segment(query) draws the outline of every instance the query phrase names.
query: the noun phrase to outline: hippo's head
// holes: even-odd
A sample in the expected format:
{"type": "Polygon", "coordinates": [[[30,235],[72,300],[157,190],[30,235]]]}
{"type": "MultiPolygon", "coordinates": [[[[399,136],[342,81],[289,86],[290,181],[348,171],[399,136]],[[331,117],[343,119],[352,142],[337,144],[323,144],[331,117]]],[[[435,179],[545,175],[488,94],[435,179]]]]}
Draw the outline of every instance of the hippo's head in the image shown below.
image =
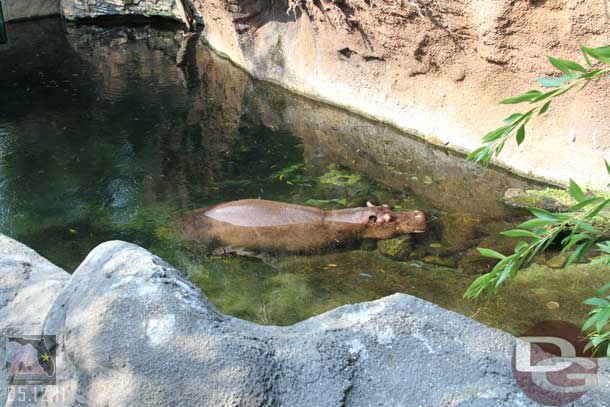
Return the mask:
{"type": "Polygon", "coordinates": [[[367,202],[369,209],[374,210],[378,215],[372,215],[363,234],[363,238],[382,239],[386,239],[409,233],[421,233],[425,231],[426,227],[426,221],[425,214],[421,211],[416,210],[400,212],[392,212],[388,205],[375,206],[367,202]]]}

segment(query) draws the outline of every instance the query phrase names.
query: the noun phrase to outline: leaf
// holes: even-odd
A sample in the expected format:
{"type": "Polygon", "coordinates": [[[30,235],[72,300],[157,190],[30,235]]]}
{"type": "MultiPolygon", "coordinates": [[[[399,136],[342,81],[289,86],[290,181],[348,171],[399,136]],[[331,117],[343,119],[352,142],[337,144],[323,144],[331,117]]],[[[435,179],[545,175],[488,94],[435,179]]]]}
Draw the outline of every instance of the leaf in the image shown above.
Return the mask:
{"type": "Polygon", "coordinates": [[[610,203],[610,199],[607,199],[602,202],[593,210],[589,213],[588,213],[586,217],[587,219],[591,219],[594,217],[610,203]]]}
{"type": "Polygon", "coordinates": [[[582,302],[586,305],[597,307],[603,307],[607,305],[610,305],[610,302],[606,300],[599,298],[590,298],[582,302]]]}
{"type": "Polygon", "coordinates": [[[573,262],[580,260],[580,259],[591,245],[593,243],[592,241],[588,241],[579,245],[570,256],[567,261],[564,267],[565,268],[569,267],[573,262]]]}
{"type": "Polygon", "coordinates": [[[586,199],[585,195],[580,187],[576,182],[571,179],[570,178],[569,187],[569,191],[571,196],[579,202],[581,202],[585,200],[586,199]]]}
{"type": "Polygon", "coordinates": [[[512,126],[508,125],[510,126],[504,126],[496,129],[490,132],[484,136],[481,140],[484,143],[488,143],[496,140],[500,138],[507,133],[512,129],[512,126]]]}
{"type": "Polygon", "coordinates": [[[589,79],[600,74],[600,73],[605,72],[601,69],[598,69],[590,71],[589,72],[581,76],[582,79],[589,79]]]}
{"type": "Polygon", "coordinates": [[[590,56],[606,64],[610,64],[610,47],[606,46],[595,48],[591,48],[583,47],[582,49],[590,56]]]}
{"type": "Polygon", "coordinates": [[[585,49],[585,47],[581,46],[580,48],[583,55],[588,66],[591,67],[592,67],[592,64],[589,58],[585,49]]]}
{"type": "Polygon", "coordinates": [[[543,105],[538,114],[539,115],[541,115],[545,113],[548,109],[550,107],[551,101],[549,100],[543,105]]]}
{"type": "Polygon", "coordinates": [[[610,165],[604,158],[604,162],[608,173],[610,176],[610,165]]]}
{"type": "Polygon", "coordinates": [[[542,93],[531,100],[532,103],[537,102],[539,102],[553,96],[561,94],[558,92],[564,92],[568,89],[563,89],[559,88],[551,91],[550,92],[542,93]]]}
{"type": "Polygon", "coordinates": [[[597,315],[594,315],[587,319],[587,321],[583,324],[582,329],[582,331],[586,331],[590,329],[595,323],[597,320],[597,315]]]}
{"type": "Polygon", "coordinates": [[[562,86],[565,84],[565,80],[561,77],[560,78],[548,77],[542,77],[536,79],[539,84],[543,87],[546,88],[557,88],[562,86]]]}
{"type": "Polygon", "coordinates": [[[610,289],[610,282],[609,282],[597,291],[597,294],[600,295],[604,294],[606,291],[610,289]]]}
{"type": "Polygon", "coordinates": [[[477,248],[477,249],[482,256],[490,258],[494,258],[502,260],[506,258],[506,256],[502,254],[491,249],[483,248],[477,248]]]}
{"type": "Polygon", "coordinates": [[[581,72],[587,72],[587,70],[579,64],[573,61],[556,58],[549,56],[547,57],[553,66],[554,66],[569,76],[571,74],[571,70],[581,72]]]}
{"type": "Polygon", "coordinates": [[[478,148],[473,151],[467,156],[467,160],[474,161],[479,161],[478,157],[480,153],[484,151],[487,147],[485,146],[483,146],[478,148]]]}
{"type": "Polygon", "coordinates": [[[556,222],[560,220],[560,218],[553,214],[543,209],[535,208],[529,208],[530,212],[535,216],[540,219],[543,219],[552,221],[556,222]]]}
{"type": "Polygon", "coordinates": [[[530,229],[537,228],[549,225],[555,223],[555,221],[545,219],[541,219],[535,218],[537,219],[531,219],[522,223],[517,227],[520,229],[530,229]]]}
{"type": "Polygon", "coordinates": [[[518,130],[516,136],[516,140],[518,145],[522,145],[520,144],[524,141],[525,135],[525,125],[522,125],[518,130]]]}
{"type": "Polygon", "coordinates": [[[512,229],[514,230],[509,230],[501,232],[500,234],[509,237],[529,237],[538,239],[539,237],[538,235],[530,231],[521,229],[512,229]]]}
{"type": "Polygon", "coordinates": [[[610,307],[607,307],[601,312],[597,315],[597,320],[595,326],[595,327],[598,332],[602,331],[603,327],[607,324],[609,319],[610,319],[610,307]]]}
{"type": "Polygon", "coordinates": [[[515,121],[523,117],[523,114],[521,113],[515,113],[504,119],[504,122],[508,124],[512,124],[515,121]]]}
{"type": "Polygon", "coordinates": [[[594,197],[592,198],[586,199],[568,208],[568,211],[571,212],[579,211],[585,207],[597,202],[598,202],[603,199],[599,197],[594,197]]]}
{"type": "Polygon", "coordinates": [[[499,103],[504,104],[514,104],[521,103],[527,101],[531,101],[542,94],[543,93],[537,90],[531,90],[519,96],[506,99],[503,100],[499,103]]]}
{"type": "Polygon", "coordinates": [[[519,253],[525,249],[526,249],[531,246],[529,244],[529,243],[522,241],[520,241],[514,248],[514,252],[517,253],[519,253]]]}

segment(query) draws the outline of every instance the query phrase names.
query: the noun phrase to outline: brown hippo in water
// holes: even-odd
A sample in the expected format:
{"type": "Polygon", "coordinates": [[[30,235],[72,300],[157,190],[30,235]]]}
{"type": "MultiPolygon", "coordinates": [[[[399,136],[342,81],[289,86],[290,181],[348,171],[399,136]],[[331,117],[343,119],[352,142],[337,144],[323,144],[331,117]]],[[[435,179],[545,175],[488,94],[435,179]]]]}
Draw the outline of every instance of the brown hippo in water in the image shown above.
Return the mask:
{"type": "Polygon", "coordinates": [[[185,240],[203,243],[209,249],[222,249],[230,251],[248,251],[267,252],[276,251],[299,252],[312,252],[343,245],[362,239],[386,239],[408,233],[419,233],[425,231],[426,223],[424,212],[418,211],[392,212],[387,205],[375,206],[367,202],[367,207],[325,211],[318,208],[257,199],[245,199],[187,212],[176,220],[179,233],[185,240]]]}

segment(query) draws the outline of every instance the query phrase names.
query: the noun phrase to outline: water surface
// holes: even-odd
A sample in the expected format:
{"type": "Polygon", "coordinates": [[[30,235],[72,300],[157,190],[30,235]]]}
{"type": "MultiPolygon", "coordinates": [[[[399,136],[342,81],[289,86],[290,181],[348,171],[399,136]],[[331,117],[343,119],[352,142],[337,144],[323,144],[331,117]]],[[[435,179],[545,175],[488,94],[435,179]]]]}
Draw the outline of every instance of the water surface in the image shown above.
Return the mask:
{"type": "Polygon", "coordinates": [[[57,18],[8,25],[10,43],[0,48],[0,231],[26,243],[71,273],[91,249],[103,241],[119,239],[139,244],[184,270],[223,312],[261,323],[290,324],[344,304],[375,299],[397,292],[409,293],[517,334],[539,320],[560,318],[579,323],[587,310],[579,303],[604,283],[604,274],[586,264],[565,272],[539,265],[529,269],[499,295],[472,302],[461,298],[476,273],[489,269],[490,264],[476,254],[477,244],[507,251],[514,242],[500,239],[496,233],[519,221],[522,214],[506,209],[499,200],[506,188],[528,186],[526,182],[492,169],[485,171],[442,149],[434,148],[393,129],[337,109],[297,97],[275,87],[252,80],[246,74],[213,54],[197,37],[185,37],[176,25],[142,25],[127,27],[65,26],[57,18]],[[372,241],[339,252],[308,256],[277,255],[265,259],[231,256],[215,257],[180,242],[173,233],[172,220],[182,212],[224,201],[257,197],[329,208],[363,206],[365,202],[386,203],[398,209],[424,209],[431,222],[427,233],[397,242],[383,251],[372,241]],[[548,309],[548,301],[559,302],[560,309],[548,309]]]}

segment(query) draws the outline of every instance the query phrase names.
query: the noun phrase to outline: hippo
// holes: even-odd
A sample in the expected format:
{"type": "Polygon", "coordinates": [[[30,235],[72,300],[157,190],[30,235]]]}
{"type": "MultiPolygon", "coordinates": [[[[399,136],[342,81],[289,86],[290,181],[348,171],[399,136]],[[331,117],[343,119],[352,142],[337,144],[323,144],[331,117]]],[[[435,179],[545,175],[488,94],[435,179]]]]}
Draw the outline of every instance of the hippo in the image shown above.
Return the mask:
{"type": "Polygon", "coordinates": [[[318,208],[258,199],[245,199],[220,204],[207,208],[197,209],[182,215],[176,221],[178,233],[184,240],[202,244],[215,251],[270,252],[285,252],[302,253],[322,251],[329,248],[341,247],[362,239],[387,239],[403,234],[425,232],[426,222],[424,213],[417,210],[401,212],[393,212],[388,205],[374,205],[368,202],[366,207],[324,211],[318,208]]]}

